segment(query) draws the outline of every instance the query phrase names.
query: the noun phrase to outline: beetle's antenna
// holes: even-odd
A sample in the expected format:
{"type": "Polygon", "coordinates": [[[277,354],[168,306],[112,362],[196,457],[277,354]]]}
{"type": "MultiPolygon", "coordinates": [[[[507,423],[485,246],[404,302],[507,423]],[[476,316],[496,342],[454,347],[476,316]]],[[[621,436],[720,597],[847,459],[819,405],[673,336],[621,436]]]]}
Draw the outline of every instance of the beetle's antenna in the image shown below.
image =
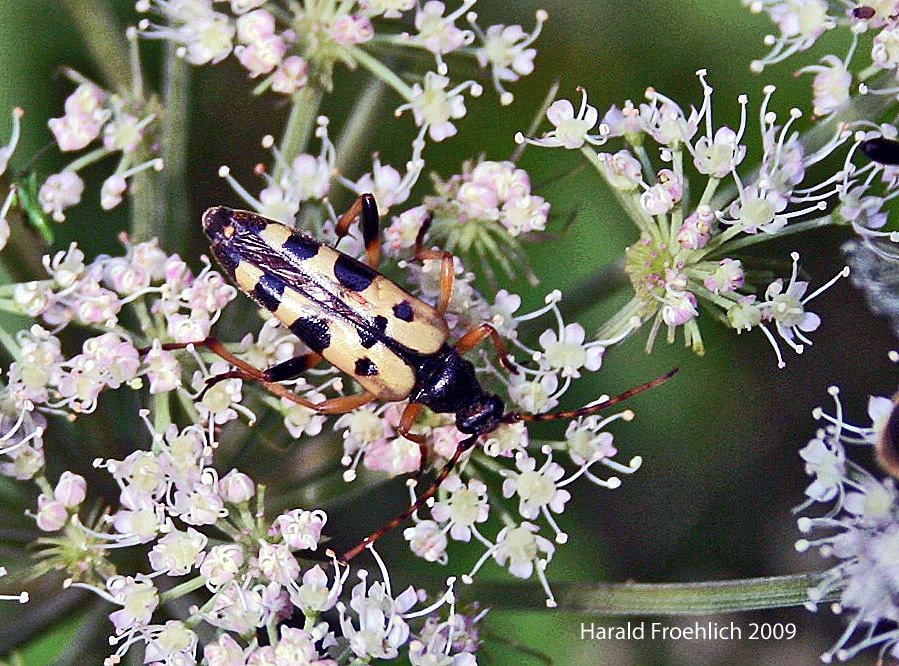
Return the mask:
{"type": "Polygon", "coordinates": [[[515,412],[507,412],[502,418],[503,423],[513,423],[519,421],[537,422],[550,420],[575,418],[587,415],[611,406],[642,392],[657,386],[669,380],[679,371],[680,367],[676,367],[663,376],[624,392],[617,396],[591,406],[569,411],[550,413],[530,414],[515,412]]]}
{"type": "Polygon", "coordinates": [[[460,442],[452,456],[444,465],[431,485],[417,499],[408,509],[367,537],[363,541],[340,557],[341,562],[346,563],[386,533],[401,524],[420,508],[434,495],[441,484],[448,476],[458,461],[461,455],[475,445],[479,436],[475,434],[460,442]]]}

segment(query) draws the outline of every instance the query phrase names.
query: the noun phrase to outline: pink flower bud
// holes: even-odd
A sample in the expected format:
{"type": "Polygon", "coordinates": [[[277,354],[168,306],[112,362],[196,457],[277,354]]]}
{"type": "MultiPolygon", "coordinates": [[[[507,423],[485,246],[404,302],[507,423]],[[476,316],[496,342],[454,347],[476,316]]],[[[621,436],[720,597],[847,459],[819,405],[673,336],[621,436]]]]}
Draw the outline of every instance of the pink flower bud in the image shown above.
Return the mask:
{"type": "Polygon", "coordinates": [[[65,506],[60,502],[53,499],[49,495],[41,494],[38,498],[38,512],[36,518],[36,523],[39,529],[49,532],[55,532],[62,528],[66,523],[68,519],[68,513],[65,506]]]}
{"type": "Polygon", "coordinates": [[[75,507],[82,503],[86,496],[86,481],[82,476],[66,470],[61,476],[54,490],[54,496],[57,501],[70,508],[75,507]]]}
{"type": "Polygon", "coordinates": [[[219,481],[219,488],[220,492],[226,501],[235,504],[248,501],[255,494],[255,487],[251,478],[245,474],[233,469],[219,481]]]}

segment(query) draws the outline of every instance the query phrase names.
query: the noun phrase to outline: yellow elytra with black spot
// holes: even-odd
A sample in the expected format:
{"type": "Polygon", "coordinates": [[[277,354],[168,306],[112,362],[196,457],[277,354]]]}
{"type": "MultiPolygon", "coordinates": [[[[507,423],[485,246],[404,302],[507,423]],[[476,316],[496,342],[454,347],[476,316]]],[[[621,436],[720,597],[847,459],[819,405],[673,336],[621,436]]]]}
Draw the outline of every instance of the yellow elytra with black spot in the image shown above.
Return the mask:
{"type": "Polygon", "coordinates": [[[233,278],[239,288],[268,310],[315,352],[359,382],[366,390],[385,401],[398,401],[410,396],[422,378],[422,362],[442,355],[448,336],[447,322],[439,313],[372,268],[291,228],[248,211],[217,207],[208,209],[203,217],[203,228],[210,240],[212,252],[225,271],[233,278]]]}

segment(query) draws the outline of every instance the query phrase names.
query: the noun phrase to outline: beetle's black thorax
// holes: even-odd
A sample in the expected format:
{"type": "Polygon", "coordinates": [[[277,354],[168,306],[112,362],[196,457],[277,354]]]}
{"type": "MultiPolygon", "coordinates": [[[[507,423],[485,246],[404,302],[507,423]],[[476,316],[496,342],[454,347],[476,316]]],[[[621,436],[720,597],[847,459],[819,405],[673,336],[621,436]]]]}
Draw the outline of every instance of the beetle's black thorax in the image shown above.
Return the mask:
{"type": "Polygon", "coordinates": [[[473,364],[465,359],[452,347],[445,345],[434,354],[418,357],[416,368],[416,385],[409,397],[410,402],[418,402],[439,413],[456,413],[456,427],[462,432],[470,434],[485,434],[495,430],[504,412],[504,403],[498,396],[484,391],[478,382],[473,364]]]}
{"type": "Polygon", "coordinates": [[[410,401],[423,403],[435,412],[456,412],[482,391],[476,376],[473,364],[462,358],[454,348],[445,345],[434,354],[420,357],[416,373],[416,385],[409,397],[410,401]]]}

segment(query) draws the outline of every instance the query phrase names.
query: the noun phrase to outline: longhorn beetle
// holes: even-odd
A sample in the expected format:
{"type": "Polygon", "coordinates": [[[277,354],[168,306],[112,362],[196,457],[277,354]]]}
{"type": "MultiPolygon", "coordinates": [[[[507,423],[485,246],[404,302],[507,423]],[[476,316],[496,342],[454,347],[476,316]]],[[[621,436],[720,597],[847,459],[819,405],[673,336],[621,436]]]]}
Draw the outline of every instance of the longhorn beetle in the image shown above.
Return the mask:
{"type": "MultiPolygon", "coordinates": [[[[668,380],[677,370],[598,404],[567,412],[531,414],[506,411],[502,397],[482,390],[473,365],[461,356],[490,336],[497,350],[500,363],[511,372],[517,372],[496,329],[486,322],[475,327],[452,346],[448,345],[449,330],[444,315],[453,291],[454,265],[451,253],[421,247],[430,221],[425,222],[416,239],[415,259],[441,261],[439,302],[435,308],[421,301],[375,270],[380,258],[379,218],[373,194],[362,194],[335,225],[339,240],[358,217],[362,228],[367,264],[279,223],[247,211],[214,206],[206,211],[201,220],[217,261],[242,291],[270,311],[313,351],[261,371],[233,355],[212,337],[200,343],[232,364],[237,369],[209,378],[206,388],[228,378],[257,380],[277,395],[322,413],[345,413],[379,398],[386,401],[410,400],[402,414],[398,431],[421,447],[421,473],[427,454],[424,437],[410,432],[423,406],[440,413],[455,413],[457,430],[468,435],[413,505],[341,557],[346,563],[370,544],[407,519],[435,493],[462,455],[501,424],[579,417],[599,410],[668,380]],[[361,392],[313,404],[277,383],[297,377],[323,358],[352,377],[365,389],[361,392]]],[[[164,346],[169,349],[187,346],[177,343],[164,346]]]]}

